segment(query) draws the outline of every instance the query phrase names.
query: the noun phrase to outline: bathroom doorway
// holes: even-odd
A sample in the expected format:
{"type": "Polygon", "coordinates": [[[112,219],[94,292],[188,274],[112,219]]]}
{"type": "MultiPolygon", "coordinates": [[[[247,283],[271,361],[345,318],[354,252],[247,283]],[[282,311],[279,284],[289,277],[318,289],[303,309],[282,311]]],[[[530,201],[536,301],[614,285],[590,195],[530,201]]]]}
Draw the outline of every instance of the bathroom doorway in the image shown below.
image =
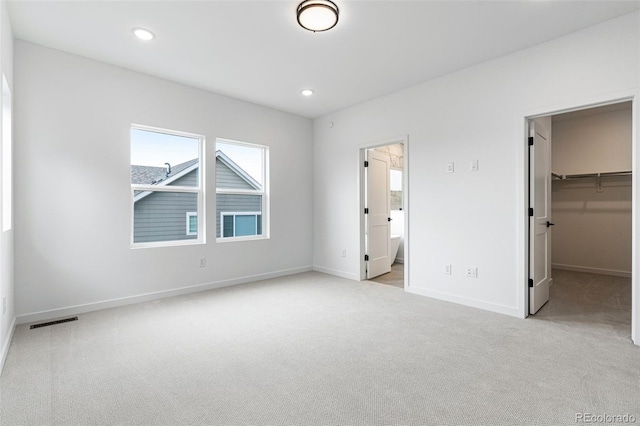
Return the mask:
{"type": "Polygon", "coordinates": [[[408,285],[407,273],[408,259],[408,200],[407,137],[400,137],[383,141],[361,148],[360,153],[360,162],[361,250],[362,254],[361,279],[373,281],[382,284],[403,288],[408,285]]]}

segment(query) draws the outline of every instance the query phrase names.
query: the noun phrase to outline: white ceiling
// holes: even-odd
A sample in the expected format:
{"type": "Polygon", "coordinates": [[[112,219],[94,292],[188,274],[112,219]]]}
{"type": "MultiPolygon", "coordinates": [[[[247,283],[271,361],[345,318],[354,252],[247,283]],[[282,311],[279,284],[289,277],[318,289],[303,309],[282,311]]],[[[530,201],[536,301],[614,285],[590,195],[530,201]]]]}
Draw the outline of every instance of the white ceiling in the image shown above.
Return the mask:
{"type": "Polygon", "coordinates": [[[323,33],[312,33],[298,27],[295,15],[297,0],[217,1],[13,1],[8,2],[9,13],[16,38],[47,46],[303,116],[313,118],[500,56],[567,34],[640,8],[640,1],[426,1],[355,1],[335,0],[340,9],[340,21],[334,29],[323,33]],[[153,41],[146,43],[133,38],[132,27],[145,27],[157,35],[153,41]],[[312,88],[316,93],[308,99],[299,94],[302,88],[312,88]]]}

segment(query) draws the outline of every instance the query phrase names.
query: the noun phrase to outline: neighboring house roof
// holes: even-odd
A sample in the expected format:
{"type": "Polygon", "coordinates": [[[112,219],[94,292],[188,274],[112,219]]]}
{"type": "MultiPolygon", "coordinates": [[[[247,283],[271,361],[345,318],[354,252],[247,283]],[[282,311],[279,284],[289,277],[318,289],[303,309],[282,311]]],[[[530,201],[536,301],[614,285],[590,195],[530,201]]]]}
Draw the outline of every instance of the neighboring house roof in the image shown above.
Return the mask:
{"type": "Polygon", "coordinates": [[[185,170],[193,166],[198,164],[198,159],[196,158],[174,166],[171,166],[171,173],[166,174],[166,167],[143,166],[139,165],[131,165],[131,184],[144,184],[161,185],[163,181],[173,178],[178,178],[185,174],[185,170]]]}
{"type": "MultiPolygon", "coordinates": [[[[136,165],[131,165],[131,184],[152,185],[165,186],[195,170],[200,166],[197,158],[185,162],[171,167],[171,172],[167,174],[167,167],[160,167],[136,165]]],[[[216,151],[216,159],[221,161],[242,179],[256,190],[261,190],[262,186],[251,176],[221,151],[216,151]]],[[[152,193],[149,191],[134,191],[134,202],[136,202],[152,193]]]]}

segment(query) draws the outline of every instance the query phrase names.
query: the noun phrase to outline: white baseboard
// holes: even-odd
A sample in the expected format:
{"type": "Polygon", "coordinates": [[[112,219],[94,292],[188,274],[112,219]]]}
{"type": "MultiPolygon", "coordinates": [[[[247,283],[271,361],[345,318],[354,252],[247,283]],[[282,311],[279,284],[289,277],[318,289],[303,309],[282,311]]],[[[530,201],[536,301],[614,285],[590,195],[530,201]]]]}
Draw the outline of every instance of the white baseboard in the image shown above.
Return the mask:
{"type": "Polygon", "coordinates": [[[521,318],[518,308],[509,306],[501,305],[479,300],[466,298],[436,291],[420,288],[413,287],[405,287],[405,291],[411,293],[453,303],[481,309],[488,311],[507,315],[515,317],[521,318]]]}
{"type": "Polygon", "coordinates": [[[103,301],[57,309],[21,315],[17,316],[17,323],[21,324],[45,321],[100,310],[177,296],[195,293],[229,286],[248,283],[290,275],[312,271],[314,269],[310,266],[301,267],[242,277],[174,289],[103,301]]]}
{"type": "Polygon", "coordinates": [[[404,264],[404,258],[396,257],[394,261],[394,263],[404,264]]]}
{"type": "Polygon", "coordinates": [[[572,271],[590,273],[604,275],[616,276],[623,277],[631,278],[633,274],[629,271],[625,271],[605,269],[579,266],[559,264],[552,264],[552,269],[556,269],[572,271]]]}
{"type": "Polygon", "coordinates": [[[15,316],[12,321],[11,325],[9,329],[9,332],[4,342],[2,342],[2,349],[0,355],[0,374],[1,376],[4,366],[9,350],[15,330],[17,322],[15,316]]]}
{"type": "Polygon", "coordinates": [[[313,266],[313,270],[319,272],[348,279],[353,280],[360,281],[360,279],[359,275],[349,273],[342,271],[332,269],[318,266],[313,266]]]}

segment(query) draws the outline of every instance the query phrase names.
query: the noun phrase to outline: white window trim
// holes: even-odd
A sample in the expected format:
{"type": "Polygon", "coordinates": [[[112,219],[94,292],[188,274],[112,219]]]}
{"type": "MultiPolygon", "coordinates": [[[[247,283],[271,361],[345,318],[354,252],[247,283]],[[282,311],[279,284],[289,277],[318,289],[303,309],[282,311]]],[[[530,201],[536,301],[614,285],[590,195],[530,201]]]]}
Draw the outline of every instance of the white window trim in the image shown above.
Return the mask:
{"type": "Polygon", "coordinates": [[[206,172],[205,153],[206,139],[203,135],[137,124],[131,124],[130,130],[133,129],[191,138],[198,140],[199,169],[198,176],[198,186],[184,187],[186,186],[163,186],[131,184],[130,189],[131,200],[130,201],[131,210],[130,231],[130,248],[134,249],[145,248],[183,246],[189,245],[206,244],[205,216],[206,172]],[[155,192],[172,192],[197,193],[197,210],[202,213],[197,215],[198,219],[197,229],[198,227],[197,238],[184,240],[175,240],[152,242],[134,242],[134,223],[135,215],[134,211],[135,201],[137,197],[134,195],[136,191],[155,192]]]}
{"type": "MultiPolygon", "coordinates": [[[[220,221],[220,237],[216,237],[216,242],[224,243],[229,242],[270,239],[270,203],[269,152],[268,146],[221,138],[216,138],[216,151],[218,143],[230,144],[261,149],[263,169],[262,172],[262,190],[240,189],[216,188],[216,194],[259,195],[263,198],[261,204],[262,211],[258,212],[221,212],[220,221]],[[223,227],[223,215],[232,215],[238,214],[243,215],[254,214],[262,216],[262,234],[256,235],[235,237],[223,237],[224,230],[223,227]]],[[[235,234],[235,219],[234,221],[234,236],[235,234]]]]}
{"type": "MultiPolygon", "coordinates": [[[[197,235],[198,233],[196,229],[196,232],[191,232],[190,229],[190,218],[195,216],[197,219],[197,212],[186,212],[186,235],[197,235]]],[[[196,226],[197,228],[197,223],[196,226]]]]}

